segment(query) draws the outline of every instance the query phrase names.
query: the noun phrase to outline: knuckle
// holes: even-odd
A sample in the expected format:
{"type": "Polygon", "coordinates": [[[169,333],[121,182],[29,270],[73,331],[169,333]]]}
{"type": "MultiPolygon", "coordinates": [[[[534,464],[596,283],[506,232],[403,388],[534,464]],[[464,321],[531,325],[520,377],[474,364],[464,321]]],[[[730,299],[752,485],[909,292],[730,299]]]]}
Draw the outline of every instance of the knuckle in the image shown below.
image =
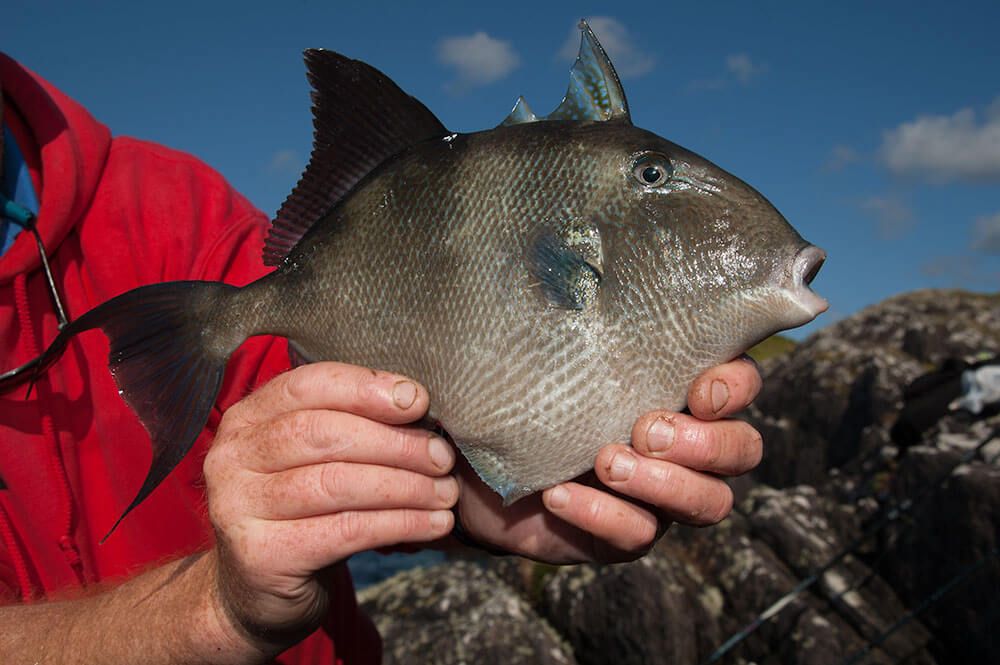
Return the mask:
{"type": "Polygon", "coordinates": [[[379,404],[382,400],[382,396],[376,376],[370,374],[362,379],[355,381],[353,389],[355,398],[359,407],[370,407],[379,404]]]}
{"type": "Polygon", "coordinates": [[[259,486],[256,493],[259,497],[262,504],[268,506],[274,506],[283,504],[289,499],[290,489],[280,476],[275,474],[269,474],[259,480],[259,486]]]}
{"type": "Polygon", "coordinates": [[[236,423],[242,421],[241,412],[245,408],[243,400],[234,404],[223,413],[217,429],[216,438],[220,438],[225,433],[237,429],[236,423]]]}
{"type": "Polygon", "coordinates": [[[364,512],[354,511],[350,511],[338,514],[337,527],[337,535],[344,544],[351,545],[355,544],[362,540],[368,530],[367,518],[364,512]]]}
{"type": "Polygon", "coordinates": [[[406,493],[403,504],[411,510],[428,510],[439,507],[440,501],[436,496],[432,488],[430,487],[425,488],[421,486],[412,486],[406,493]]]}
{"type": "Polygon", "coordinates": [[[404,501],[412,505],[418,505],[430,503],[431,506],[436,502],[433,481],[428,478],[418,477],[407,477],[402,483],[404,501]]]}
{"type": "Polygon", "coordinates": [[[702,467],[709,469],[713,469],[717,467],[723,455],[724,444],[722,439],[725,437],[715,436],[708,433],[704,433],[699,438],[700,458],[699,462],[702,467]]]}
{"type": "Polygon", "coordinates": [[[202,470],[207,484],[220,484],[230,477],[237,473],[242,466],[240,462],[239,451],[247,447],[240,443],[244,437],[242,432],[235,435],[216,436],[202,464],[202,470]]]}
{"type": "Polygon", "coordinates": [[[281,390],[287,400],[292,403],[300,402],[309,391],[309,385],[311,382],[311,371],[309,366],[303,366],[289,371],[284,375],[284,379],[281,385],[281,390]]]}
{"type": "Polygon", "coordinates": [[[296,405],[312,401],[317,394],[326,396],[323,388],[329,384],[344,380],[341,367],[337,363],[322,362],[304,365],[293,369],[280,376],[278,380],[283,380],[281,387],[282,395],[293,410],[296,405]]]}
{"type": "Polygon", "coordinates": [[[203,473],[207,482],[217,477],[221,471],[221,464],[219,459],[222,455],[217,445],[213,445],[209,450],[203,462],[203,473]]]}
{"type": "Polygon", "coordinates": [[[342,496],[348,488],[349,480],[343,464],[335,463],[327,463],[322,465],[320,473],[320,486],[327,495],[332,498],[336,498],[342,496]]]}
{"type": "Polygon", "coordinates": [[[644,551],[648,550],[654,543],[657,535],[657,526],[654,519],[650,520],[637,517],[633,521],[633,525],[630,531],[631,532],[630,543],[628,549],[633,552],[644,551]]]}
{"type": "Polygon", "coordinates": [[[690,524],[699,523],[707,508],[708,500],[705,490],[697,481],[702,474],[682,466],[668,465],[661,465],[656,472],[655,483],[657,500],[653,504],[670,513],[684,517],[684,521],[690,524]]]}
{"type": "Polygon", "coordinates": [[[425,448],[418,439],[414,437],[411,431],[401,428],[393,428],[394,447],[395,447],[398,459],[411,461],[419,459],[424,451],[420,448],[425,448]]]}
{"type": "MultiPolygon", "coordinates": [[[[600,506],[595,511],[592,505],[589,517],[597,516],[592,528],[593,533],[604,533],[608,543],[613,545],[616,550],[633,555],[640,555],[648,551],[656,539],[656,518],[642,509],[624,504],[600,506]]],[[[595,500],[594,505],[602,503],[595,500]]],[[[616,558],[621,559],[620,553],[616,558]]]]}
{"type": "Polygon", "coordinates": [[[404,538],[409,539],[414,537],[423,531],[426,520],[419,511],[401,511],[399,523],[400,532],[399,535],[404,538]]]}
{"type": "Polygon", "coordinates": [[[593,527],[598,527],[602,525],[604,521],[606,511],[603,502],[599,500],[590,500],[584,511],[584,516],[587,523],[593,527]]]}
{"type": "Polygon", "coordinates": [[[307,411],[295,411],[282,417],[280,437],[285,440],[304,442],[311,447],[319,447],[322,443],[318,419],[315,413],[307,411]]]}
{"type": "Polygon", "coordinates": [[[662,464],[650,465],[650,478],[657,494],[662,497],[673,498],[682,494],[685,488],[685,482],[682,474],[677,472],[678,467],[672,464],[662,464]]]}

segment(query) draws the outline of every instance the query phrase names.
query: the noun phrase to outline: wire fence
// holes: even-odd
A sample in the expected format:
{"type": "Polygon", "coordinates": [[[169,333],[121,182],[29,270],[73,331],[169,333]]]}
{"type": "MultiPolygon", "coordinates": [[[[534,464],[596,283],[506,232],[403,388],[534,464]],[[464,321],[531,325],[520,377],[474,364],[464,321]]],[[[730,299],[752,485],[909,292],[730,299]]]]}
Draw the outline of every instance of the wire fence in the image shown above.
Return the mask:
{"type": "Polygon", "coordinates": [[[936,589],[917,604],[888,628],[874,638],[868,639],[866,645],[842,661],[842,665],[854,665],[859,662],[874,649],[879,647],[894,633],[912,621],[923,612],[938,602],[949,593],[982,569],[989,562],[996,558],[1000,550],[994,548],[990,553],[962,569],[954,576],[936,589]]]}
{"type": "MultiPolygon", "coordinates": [[[[992,429],[978,444],[961,455],[957,462],[951,465],[915,496],[884,506],[881,516],[871,523],[859,535],[812,573],[799,581],[796,586],[760,613],[750,622],[726,640],[704,661],[704,665],[712,665],[721,661],[725,656],[762,626],[780,614],[800,596],[823,578],[824,574],[858,551],[868,540],[905,516],[910,515],[916,517],[934,495],[948,483],[957,469],[975,459],[987,444],[1000,435],[1000,425],[992,429]]],[[[844,661],[842,665],[854,665],[876,648],[882,645],[889,637],[942,599],[951,591],[998,556],[995,548],[991,553],[962,569],[885,630],[871,638],[861,635],[866,642],[865,646],[844,661]]],[[[859,590],[877,576],[876,572],[887,553],[884,549],[862,580],[830,596],[823,596],[835,611],[841,612],[840,601],[850,592],[859,590]]],[[[905,533],[917,520],[912,520],[902,529],[905,533]]]]}

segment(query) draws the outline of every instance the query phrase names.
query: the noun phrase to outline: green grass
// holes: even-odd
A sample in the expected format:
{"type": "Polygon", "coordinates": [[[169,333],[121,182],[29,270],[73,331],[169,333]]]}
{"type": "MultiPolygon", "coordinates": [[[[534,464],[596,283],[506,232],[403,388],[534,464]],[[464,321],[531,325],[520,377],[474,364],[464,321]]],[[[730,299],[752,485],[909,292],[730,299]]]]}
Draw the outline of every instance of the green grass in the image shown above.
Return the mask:
{"type": "Polygon", "coordinates": [[[794,349],[796,345],[795,341],[781,335],[773,335],[756,345],[747,352],[756,362],[761,362],[767,359],[783,355],[794,349]]]}

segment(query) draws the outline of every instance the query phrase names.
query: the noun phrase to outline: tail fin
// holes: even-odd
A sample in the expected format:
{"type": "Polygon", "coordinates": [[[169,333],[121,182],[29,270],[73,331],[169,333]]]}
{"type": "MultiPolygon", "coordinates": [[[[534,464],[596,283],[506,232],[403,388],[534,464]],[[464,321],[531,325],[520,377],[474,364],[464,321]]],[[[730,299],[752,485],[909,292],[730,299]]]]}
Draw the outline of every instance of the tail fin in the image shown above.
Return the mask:
{"type": "Polygon", "coordinates": [[[243,340],[230,321],[222,321],[220,313],[228,310],[221,306],[238,288],[217,282],[181,281],[150,285],[127,292],[93,309],[67,326],[44,354],[37,371],[41,372],[58,359],[73,336],[86,330],[100,327],[110,339],[109,367],[124,399],[139,417],[152,439],[152,463],[145,480],[135,497],[102,540],[106,540],[125,516],[148,496],[186,455],[206,424],[220,388],[227,358],[243,340]]]}

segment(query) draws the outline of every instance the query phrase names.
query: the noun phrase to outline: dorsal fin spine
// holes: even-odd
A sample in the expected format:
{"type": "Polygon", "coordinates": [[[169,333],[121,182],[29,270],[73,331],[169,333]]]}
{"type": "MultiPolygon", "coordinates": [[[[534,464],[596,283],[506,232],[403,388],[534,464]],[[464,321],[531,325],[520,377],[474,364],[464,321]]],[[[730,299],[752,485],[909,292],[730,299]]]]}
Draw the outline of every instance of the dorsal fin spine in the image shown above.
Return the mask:
{"type": "Polygon", "coordinates": [[[513,110],[501,124],[505,126],[543,120],[555,120],[589,122],[620,120],[632,123],[625,94],[613,65],[593,32],[585,20],[581,20],[579,26],[582,32],[579,52],[570,73],[570,83],[560,105],[547,116],[539,117],[533,113],[525,114],[522,107],[527,108],[521,97],[513,110]]]}

